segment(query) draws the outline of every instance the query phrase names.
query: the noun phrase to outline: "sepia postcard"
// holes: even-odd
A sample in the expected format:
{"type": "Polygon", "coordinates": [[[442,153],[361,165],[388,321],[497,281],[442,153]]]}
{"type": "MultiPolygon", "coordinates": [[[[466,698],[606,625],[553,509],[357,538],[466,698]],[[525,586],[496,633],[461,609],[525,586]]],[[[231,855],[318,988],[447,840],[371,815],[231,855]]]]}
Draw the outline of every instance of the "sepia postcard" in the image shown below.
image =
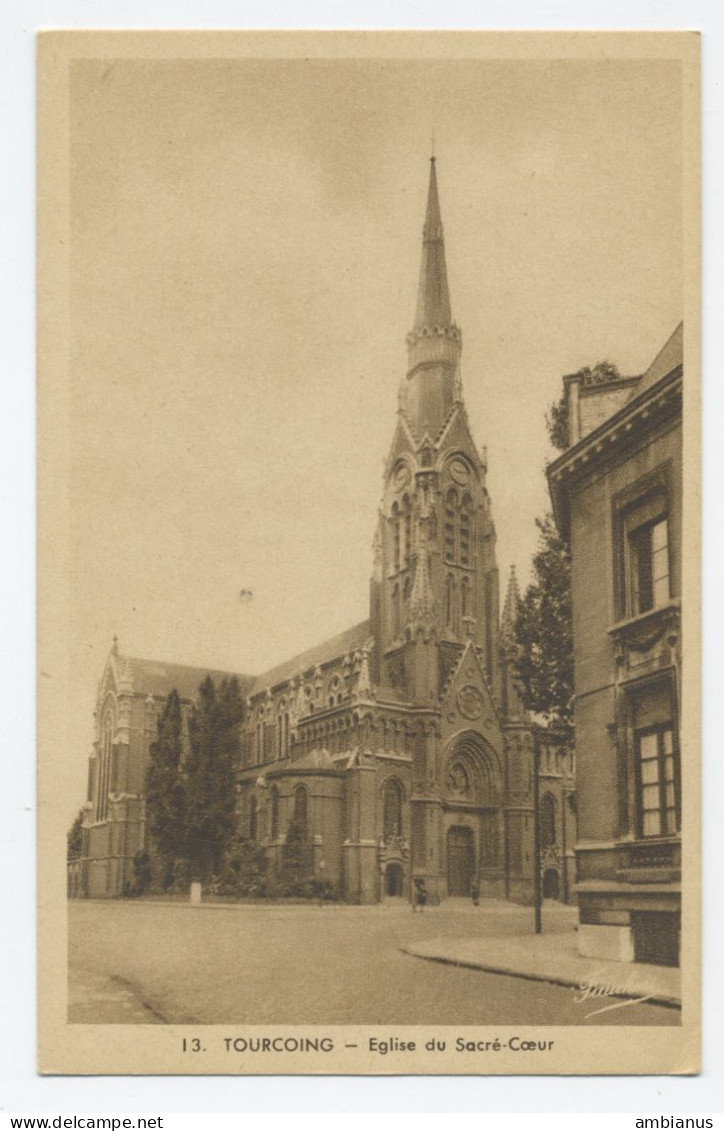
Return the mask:
{"type": "Polygon", "coordinates": [[[50,32],[38,35],[39,1071],[58,1074],[690,1074],[699,1071],[699,506],[700,266],[699,37],[695,32],[50,32]]]}

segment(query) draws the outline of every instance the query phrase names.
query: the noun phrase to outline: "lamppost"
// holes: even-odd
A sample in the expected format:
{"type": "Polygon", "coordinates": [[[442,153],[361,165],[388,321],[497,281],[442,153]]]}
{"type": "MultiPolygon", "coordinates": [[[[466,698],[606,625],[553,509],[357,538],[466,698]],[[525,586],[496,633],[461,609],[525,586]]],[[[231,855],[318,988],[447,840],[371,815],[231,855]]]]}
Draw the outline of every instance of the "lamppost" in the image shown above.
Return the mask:
{"type": "Polygon", "coordinates": [[[534,905],[534,930],[536,934],[542,934],[542,920],[541,916],[542,906],[541,878],[540,873],[540,827],[539,794],[540,744],[540,737],[538,728],[534,726],[533,733],[533,794],[534,816],[534,870],[533,883],[534,905]]]}

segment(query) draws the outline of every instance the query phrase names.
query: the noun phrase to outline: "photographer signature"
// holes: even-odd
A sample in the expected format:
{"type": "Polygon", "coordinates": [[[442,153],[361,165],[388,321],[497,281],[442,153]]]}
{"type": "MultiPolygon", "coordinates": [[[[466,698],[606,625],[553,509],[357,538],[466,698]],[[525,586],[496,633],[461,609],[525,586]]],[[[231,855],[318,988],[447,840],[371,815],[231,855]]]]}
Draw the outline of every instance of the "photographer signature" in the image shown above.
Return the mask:
{"type": "Polygon", "coordinates": [[[630,986],[607,984],[600,984],[589,982],[581,982],[573,1000],[577,1003],[590,1002],[603,998],[618,998],[622,999],[592,1010],[585,1015],[584,1019],[612,1010],[645,1002],[651,998],[651,994],[635,997],[630,996],[635,992],[630,986]]]}

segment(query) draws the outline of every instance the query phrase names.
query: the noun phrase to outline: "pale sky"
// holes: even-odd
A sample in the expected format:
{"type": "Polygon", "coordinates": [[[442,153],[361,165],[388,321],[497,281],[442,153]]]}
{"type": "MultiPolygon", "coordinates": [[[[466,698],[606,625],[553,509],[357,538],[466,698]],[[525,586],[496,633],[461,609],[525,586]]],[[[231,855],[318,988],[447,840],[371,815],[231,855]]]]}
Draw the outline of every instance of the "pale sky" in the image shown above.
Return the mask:
{"type": "Polygon", "coordinates": [[[371,552],[384,460],[394,432],[398,385],[406,367],[405,337],[413,318],[433,129],[452,307],[463,336],[463,388],[475,440],[487,450],[502,586],[513,561],[524,585],[536,543],[535,517],[549,507],[543,469],[550,454],[544,422],[546,408],[561,392],[561,375],[608,357],[626,374],[643,371],[682,317],[680,65],[663,61],[257,61],[75,62],[71,90],[72,480],[74,732],[78,742],[78,808],[83,795],[96,686],[114,633],[124,653],[254,674],[367,616],[371,552]]]}

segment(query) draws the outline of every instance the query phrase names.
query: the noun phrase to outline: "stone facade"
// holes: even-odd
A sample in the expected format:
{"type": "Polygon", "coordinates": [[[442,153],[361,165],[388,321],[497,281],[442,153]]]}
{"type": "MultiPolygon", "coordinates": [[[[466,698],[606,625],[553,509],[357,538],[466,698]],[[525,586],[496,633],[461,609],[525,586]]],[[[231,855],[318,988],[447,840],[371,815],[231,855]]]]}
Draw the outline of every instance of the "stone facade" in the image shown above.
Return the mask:
{"type": "MultiPolygon", "coordinates": [[[[423,880],[431,903],[448,896],[468,896],[477,882],[483,895],[530,903],[534,893],[534,729],[521,704],[510,674],[518,590],[513,575],[501,617],[492,508],[486,484],[487,466],[472,437],[463,400],[459,364],[463,338],[451,315],[434,158],[431,165],[416,318],[408,339],[408,371],[400,386],[397,420],[386,466],[374,548],[369,620],[258,677],[239,676],[246,702],[237,793],[240,834],[264,848],[268,869],[281,872],[291,825],[304,844],[308,875],[330,882],[348,901],[362,903],[411,894],[414,880],[423,880]]],[[[91,786],[87,834],[93,837],[87,894],[115,894],[123,888],[114,861],[142,842],[135,830],[142,819],[142,765],[162,699],[147,694],[140,666],[131,690],[123,692],[123,669],[117,657],[110,662],[107,678],[121,684],[99,695],[97,752],[110,744],[127,777],[112,801],[105,801],[105,777],[91,786]],[[127,812],[126,848],[103,841],[122,820],[127,812]],[[130,717],[125,731],[114,730],[120,711],[130,717]]],[[[551,896],[564,897],[571,887],[568,832],[574,823],[572,751],[551,739],[546,748],[541,790],[552,831],[543,879],[551,896]]],[[[95,773],[109,774],[100,752],[94,753],[95,773]]]]}
{"type": "Polygon", "coordinates": [[[549,481],[558,524],[571,538],[576,699],[577,795],[580,840],[576,848],[580,915],[579,942],[583,953],[594,957],[677,963],[680,925],[680,686],[681,664],[680,609],[682,557],[682,433],[683,329],[680,325],[642,377],[587,386],[575,376],[565,379],[571,447],[549,467],[549,481]]]}

